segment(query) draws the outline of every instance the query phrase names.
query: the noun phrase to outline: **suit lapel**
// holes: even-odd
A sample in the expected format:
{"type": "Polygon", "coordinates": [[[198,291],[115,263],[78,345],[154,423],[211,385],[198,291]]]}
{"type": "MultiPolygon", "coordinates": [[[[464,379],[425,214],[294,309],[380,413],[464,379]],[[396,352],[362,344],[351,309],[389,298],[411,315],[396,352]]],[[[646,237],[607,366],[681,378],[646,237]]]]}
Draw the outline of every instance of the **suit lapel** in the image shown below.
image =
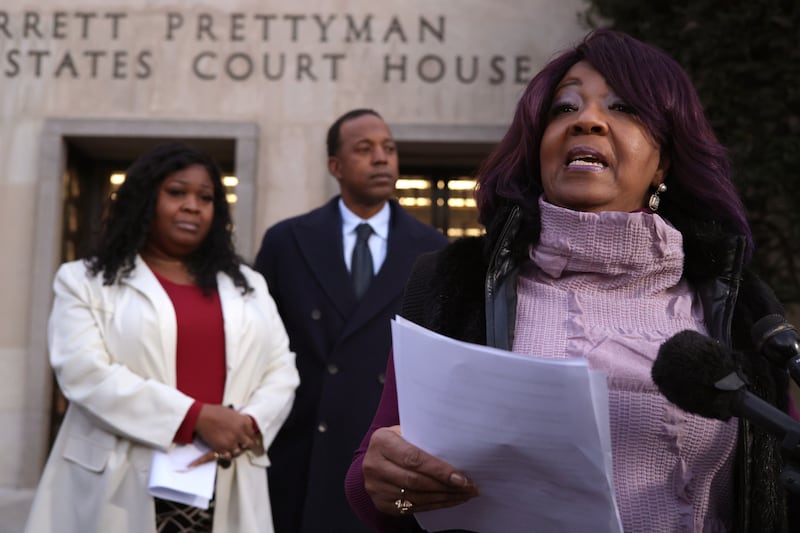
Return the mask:
{"type": "Polygon", "coordinates": [[[323,290],[344,319],[351,314],[356,302],[350,277],[345,265],[341,229],[342,222],[338,207],[338,196],[312,216],[300,221],[294,228],[295,236],[304,259],[323,290]]]}

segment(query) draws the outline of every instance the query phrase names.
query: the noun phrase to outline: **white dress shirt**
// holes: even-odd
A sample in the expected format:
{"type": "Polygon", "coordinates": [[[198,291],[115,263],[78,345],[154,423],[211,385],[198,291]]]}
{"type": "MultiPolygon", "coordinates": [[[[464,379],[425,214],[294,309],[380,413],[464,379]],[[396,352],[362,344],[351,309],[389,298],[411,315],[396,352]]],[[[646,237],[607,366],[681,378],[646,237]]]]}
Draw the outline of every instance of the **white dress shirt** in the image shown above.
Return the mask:
{"type": "Polygon", "coordinates": [[[389,203],[385,203],[381,210],[368,220],[361,219],[346,207],[342,199],[339,198],[339,207],[342,219],[342,228],[344,259],[347,270],[351,272],[351,259],[356,240],[356,227],[362,223],[368,223],[372,228],[373,232],[368,240],[368,244],[372,258],[374,275],[378,273],[385,259],[387,253],[389,224],[391,215],[389,203]]]}

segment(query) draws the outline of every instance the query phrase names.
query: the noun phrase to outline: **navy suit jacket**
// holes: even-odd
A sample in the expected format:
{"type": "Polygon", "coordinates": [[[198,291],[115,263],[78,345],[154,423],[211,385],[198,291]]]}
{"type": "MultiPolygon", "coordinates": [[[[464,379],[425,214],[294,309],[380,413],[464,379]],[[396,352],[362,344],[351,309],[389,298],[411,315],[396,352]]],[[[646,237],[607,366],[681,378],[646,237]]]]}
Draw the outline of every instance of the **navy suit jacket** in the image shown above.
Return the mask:
{"type": "Polygon", "coordinates": [[[282,221],[266,231],[254,267],[264,275],[289,335],[291,349],[296,353],[300,382],[292,412],[270,448],[269,488],[276,533],[344,531],[351,532],[367,531],[351,511],[344,495],[344,478],[355,450],[369,427],[381,395],[387,360],[391,347],[390,320],[398,311],[406,280],[418,255],[443,247],[448,241],[439,231],[414,219],[394,201],[390,201],[391,214],[386,258],[360,302],[356,300],[351,279],[344,262],[341,217],[337,198],[306,214],[282,221]]]}

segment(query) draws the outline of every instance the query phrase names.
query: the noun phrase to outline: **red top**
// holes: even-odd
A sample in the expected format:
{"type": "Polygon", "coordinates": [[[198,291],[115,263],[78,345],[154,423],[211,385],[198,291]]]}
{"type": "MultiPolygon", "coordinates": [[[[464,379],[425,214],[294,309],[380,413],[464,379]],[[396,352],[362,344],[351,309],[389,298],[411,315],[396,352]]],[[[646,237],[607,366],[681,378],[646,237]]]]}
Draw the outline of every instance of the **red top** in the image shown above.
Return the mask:
{"type": "Polygon", "coordinates": [[[216,290],[206,297],[197,285],[180,285],[172,282],[154,272],[156,276],[172,301],[175,313],[177,326],[176,359],[176,383],[177,389],[195,399],[177,432],[174,441],[178,443],[190,443],[193,439],[193,432],[203,403],[222,404],[226,374],[224,326],[221,304],[216,290]]]}

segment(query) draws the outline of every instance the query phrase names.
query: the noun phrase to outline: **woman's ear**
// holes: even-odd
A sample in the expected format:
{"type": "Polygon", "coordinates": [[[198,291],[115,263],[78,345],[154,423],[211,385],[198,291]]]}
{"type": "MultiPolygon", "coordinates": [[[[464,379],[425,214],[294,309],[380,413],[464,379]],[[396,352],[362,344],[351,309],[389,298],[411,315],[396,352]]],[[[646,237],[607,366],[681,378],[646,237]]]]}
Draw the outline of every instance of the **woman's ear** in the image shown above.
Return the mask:
{"type": "Polygon", "coordinates": [[[654,188],[658,188],[659,185],[664,182],[669,169],[670,164],[670,160],[668,155],[662,152],[659,158],[659,164],[653,177],[651,184],[654,188]]]}

